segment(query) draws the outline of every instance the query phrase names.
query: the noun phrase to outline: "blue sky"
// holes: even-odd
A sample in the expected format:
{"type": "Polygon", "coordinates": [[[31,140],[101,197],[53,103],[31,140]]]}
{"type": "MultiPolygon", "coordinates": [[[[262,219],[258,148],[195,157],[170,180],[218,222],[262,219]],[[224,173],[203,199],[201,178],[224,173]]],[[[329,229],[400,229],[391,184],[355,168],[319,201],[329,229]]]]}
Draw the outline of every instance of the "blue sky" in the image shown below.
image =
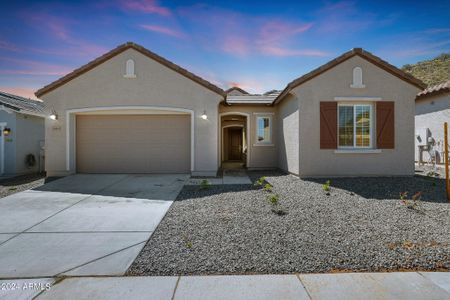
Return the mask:
{"type": "Polygon", "coordinates": [[[209,2],[149,0],[107,0],[97,1],[2,1],[0,5],[0,90],[30,97],[34,91],[127,41],[135,42],[225,89],[235,84],[251,92],[262,92],[273,89],[282,89],[289,82],[354,47],[361,47],[397,66],[433,57],[443,52],[450,52],[450,1],[417,2],[411,1],[251,1],[213,1],[209,2]]]}

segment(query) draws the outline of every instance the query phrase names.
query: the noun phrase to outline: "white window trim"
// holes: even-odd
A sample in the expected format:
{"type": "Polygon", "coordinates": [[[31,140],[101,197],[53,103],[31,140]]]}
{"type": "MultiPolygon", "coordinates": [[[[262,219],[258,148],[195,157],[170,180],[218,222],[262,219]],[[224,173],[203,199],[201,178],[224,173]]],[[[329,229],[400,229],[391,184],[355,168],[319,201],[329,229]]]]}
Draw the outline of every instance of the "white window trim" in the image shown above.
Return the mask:
{"type": "MultiPolygon", "coordinates": [[[[337,135],[338,151],[343,150],[348,151],[345,153],[354,153],[364,151],[374,150],[374,142],[373,144],[374,136],[374,125],[375,127],[374,118],[374,103],[338,103],[337,116],[337,135]],[[339,146],[339,107],[342,106],[353,106],[353,142],[353,146],[339,146]],[[356,106],[370,106],[370,126],[369,130],[370,140],[370,146],[356,146],[356,128],[355,124],[356,118],[356,106]]],[[[338,154],[339,152],[334,151],[338,154]]]]}
{"type": "Polygon", "coordinates": [[[271,146],[275,145],[272,143],[272,115],[268,114],[258,114],[255,119],[255,143],[252,145],[257,146],[271,146]],[[261,118],[268,118],[269,120],[269,140],[267,141],[261,141],[263,142],[258,141],[258,119],[261,118]]]}
{"type": "Polygon", "coordinates": [[[336,154],[375,154],[380,153],[383,151],[380,149],[338,149],[333,152],[336,154]]]}

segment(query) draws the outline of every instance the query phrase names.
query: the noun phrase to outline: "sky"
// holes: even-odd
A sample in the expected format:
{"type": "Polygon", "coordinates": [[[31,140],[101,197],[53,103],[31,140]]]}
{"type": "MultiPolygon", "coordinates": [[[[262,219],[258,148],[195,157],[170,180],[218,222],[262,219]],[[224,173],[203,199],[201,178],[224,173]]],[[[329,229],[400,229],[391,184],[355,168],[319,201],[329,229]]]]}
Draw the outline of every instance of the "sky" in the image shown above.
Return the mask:
{"type": "Polygon", "coordinates": [[[365,1],[320,1],[203,1],[127,0],[80,1],[12,1],[0,0],[0,90],[33,98],[35,91],[125,42],[131,41],[141,45],[224,89],[234,86],[238,86],[252,93],[261,93],[274,89],[283,89],[289,82],[329,61],[354,47],[361,47],[397,66],[432,58],[444,52],[450,52],[450,1],[365,1]]]}

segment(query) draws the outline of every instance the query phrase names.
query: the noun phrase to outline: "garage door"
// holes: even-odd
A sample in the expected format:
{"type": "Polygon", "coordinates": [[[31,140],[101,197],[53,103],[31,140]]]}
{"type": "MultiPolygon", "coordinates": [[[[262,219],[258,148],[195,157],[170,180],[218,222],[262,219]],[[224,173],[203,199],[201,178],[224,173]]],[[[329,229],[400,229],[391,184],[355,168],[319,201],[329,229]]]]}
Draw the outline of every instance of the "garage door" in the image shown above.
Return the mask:
{"type": "Polygon", "coordinates": [[[78,115],[76,121],[76,154],[77,172],[83,173],[190,173],[190,115],[78,115]]]}

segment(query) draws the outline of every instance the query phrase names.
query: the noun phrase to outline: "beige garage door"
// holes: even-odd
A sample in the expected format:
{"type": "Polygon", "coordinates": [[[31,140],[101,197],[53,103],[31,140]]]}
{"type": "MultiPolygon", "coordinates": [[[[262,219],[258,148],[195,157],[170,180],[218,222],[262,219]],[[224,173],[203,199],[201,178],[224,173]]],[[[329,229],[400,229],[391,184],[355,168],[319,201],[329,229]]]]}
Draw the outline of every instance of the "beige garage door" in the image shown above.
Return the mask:
{"type": "Polygon", "coordinates": [[[83,173],[190,173],[190,115],[78,115],[76,122],[76,154],[77,172],[83,173]]]}

